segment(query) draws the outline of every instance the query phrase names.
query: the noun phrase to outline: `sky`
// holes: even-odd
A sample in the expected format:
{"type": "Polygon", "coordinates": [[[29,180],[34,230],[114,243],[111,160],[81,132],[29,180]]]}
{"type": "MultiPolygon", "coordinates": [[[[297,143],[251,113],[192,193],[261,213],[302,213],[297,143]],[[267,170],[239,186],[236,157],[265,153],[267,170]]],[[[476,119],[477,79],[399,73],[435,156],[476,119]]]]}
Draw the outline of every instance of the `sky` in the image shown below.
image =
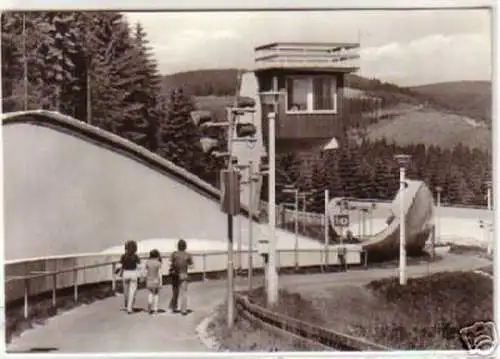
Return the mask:
{"type": "Polygon", "coordinates": [[[340,11],[208,12],[173,12],[125,13],[131,24],[140,22],[146,31],[161,72],[165,74],[200,69],[233,68],[253,68],[254,46],[272,42],[361,42],[361,63],[358,75],[377,78],[403,86],[412,86],[431,83],[465,80],[492,80],[491,17],[489,10],[454,10],[414,10],[396,11],[372,10],[340,11]]]}

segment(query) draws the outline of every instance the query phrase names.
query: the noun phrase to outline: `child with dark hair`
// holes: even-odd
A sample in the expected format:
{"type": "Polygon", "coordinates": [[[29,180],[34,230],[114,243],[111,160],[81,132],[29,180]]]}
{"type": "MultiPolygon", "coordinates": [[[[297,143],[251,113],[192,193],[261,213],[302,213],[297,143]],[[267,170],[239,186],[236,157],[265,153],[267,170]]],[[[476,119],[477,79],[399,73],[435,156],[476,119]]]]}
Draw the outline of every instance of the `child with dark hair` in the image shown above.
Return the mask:
{"type": "Polygon", "coordinates": [[[123,281],[124,299],[124,305],[128,313],[131,314],[133,309],[133,304],[135,301],[135,297],[137,289],[138,279],[138,267],[140,263],[140,259],[137,254],[137,243],[132,240],[125,242],[125,253],[121,256],[120,260],[121,268],[121,273],[123,281]]]}
{"type": "Polygon", "coordinates": [[[149,291],[148,298],[148,310],[149,314],[158,313],[159,291],[162,283],[161,266],[162,261],[160,253],[157,249],[150,250],[149,258],[145,264],[146,276],[146,286],[149,291]]]}
{"type": "Polygon", "coordinates": [[[193,265],[192,255],[186,251],[187,247],[187,243],[184,239],[180,239],[177,244],[177,251],[173,252],[170,258],[170,268],[169,272],[172,279],[172,288],[173,292],[169,307],[174,313],[179,311],[177,307],[180,298],[181,306],[180,310],[183,316],[188,314],[187,303],[188,275],[188,268],[193,265]]]}

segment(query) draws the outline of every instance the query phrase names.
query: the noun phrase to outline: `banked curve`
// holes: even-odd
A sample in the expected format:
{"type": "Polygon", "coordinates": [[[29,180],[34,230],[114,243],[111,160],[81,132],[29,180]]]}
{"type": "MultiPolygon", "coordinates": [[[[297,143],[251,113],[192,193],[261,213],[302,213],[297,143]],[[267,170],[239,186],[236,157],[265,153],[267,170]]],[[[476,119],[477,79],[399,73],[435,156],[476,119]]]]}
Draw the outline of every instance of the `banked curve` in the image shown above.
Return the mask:
{"type": "MultiPolygon", "coordinates": [[[[209,184],[197,176],[154,153],[126,139],[107,131],[58,112],[45,110],[29,110],[2,114],[2,125],[7,126],[21,123],[47,127],[70,135],[94,144],[125,156],[163,174],[166,174],[173,177],[182,184],[196,191],[212,201],[220,201],[221,191],[217,188],[209,184]]],[[[248,217],[249,213],[248,208],[242,202],[241,207],[243,216],[248,217]]]]}

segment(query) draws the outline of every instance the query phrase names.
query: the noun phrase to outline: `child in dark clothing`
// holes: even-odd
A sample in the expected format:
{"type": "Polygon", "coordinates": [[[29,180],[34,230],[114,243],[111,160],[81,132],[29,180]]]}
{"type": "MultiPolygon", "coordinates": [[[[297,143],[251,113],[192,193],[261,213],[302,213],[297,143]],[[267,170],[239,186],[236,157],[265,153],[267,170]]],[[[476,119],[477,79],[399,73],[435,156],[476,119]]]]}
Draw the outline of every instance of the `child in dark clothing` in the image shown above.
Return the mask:
{"type": "Polygon", "coordinates": [[[133,309],[133,305],[137,289],[138,279],[138,267],[140,263],[140,259],[137,254],[137,243],[132,240],[125,243],[125,253],[121,256],[120,260],[121,268],[121,273],[123,281],[124,297],[124,305],[128,313],[131,314],[133,309]]]}

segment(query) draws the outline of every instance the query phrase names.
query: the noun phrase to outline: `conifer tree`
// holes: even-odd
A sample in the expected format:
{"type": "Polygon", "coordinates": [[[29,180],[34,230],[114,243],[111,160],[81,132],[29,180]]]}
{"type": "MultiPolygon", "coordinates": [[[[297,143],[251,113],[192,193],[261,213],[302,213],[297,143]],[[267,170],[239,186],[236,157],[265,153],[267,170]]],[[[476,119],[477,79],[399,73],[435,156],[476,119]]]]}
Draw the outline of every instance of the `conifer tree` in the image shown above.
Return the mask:
{"type": "Polygon", "coordinates": [[[22,13],[16,12],[3,12],[1,16],[2,34],[2,46],[1,50],[2,54],[2,106],[4,113],[21,109],[23,105],[23,91],[20,87],[22,86],[23,69],[22,32],[22,13]]]}
{"type": "Polygon", "coordinates": [[[197,128],[190,118],[190,113],[194,108],[190,100],[180,88],[172,91],[169,99],[166,117],[160,123],[157,136],[157,151],[159,155],[167,159],[189,171],[199,176],[202,175],[200,165],[198,162],[204,155],[199,142],[200,136],[197,128]]]}

